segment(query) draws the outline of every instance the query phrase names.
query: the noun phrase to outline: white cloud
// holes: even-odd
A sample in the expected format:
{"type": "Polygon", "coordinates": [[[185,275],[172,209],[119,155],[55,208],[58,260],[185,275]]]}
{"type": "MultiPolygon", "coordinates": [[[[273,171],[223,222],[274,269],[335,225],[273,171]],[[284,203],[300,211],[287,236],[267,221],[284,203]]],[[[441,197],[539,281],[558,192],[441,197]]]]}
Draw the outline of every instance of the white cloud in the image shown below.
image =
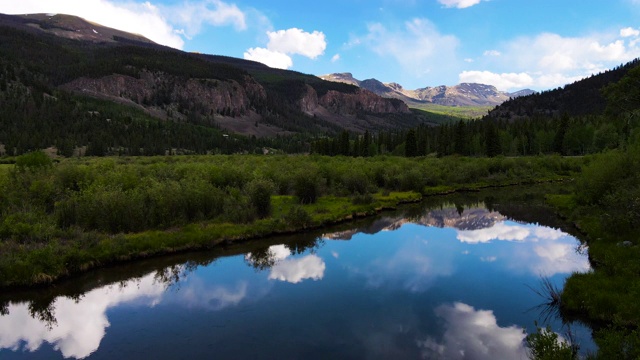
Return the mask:
{"type": "Polygon", "coordinates": [[[10,14],[43,13],[54,13],[74,15],[79,16],[87,20],[106,26],[133,33],[140,34],[155,42],[172,47],[181,49],[184,45],[183,39],[175,33],[173,27],[161,12],[160,8],[148,2],[142,3],[136,3],[130,2],[124,3],[105,0],[88,0],[84,1],[64,0],[51,1],[31,0],[23,0],[21,1],[9,1],[0,3],[0,12],[10,14]]]}
{"type": "Polygon", "coordinates": [[[628,27],[620,30],[620,36],[623,37],[636,37],[640,36],[640,30],[632,28],[633,27],[628,27]]]}
{"type": "Polygon", "coordinates": [[[349,43],[352,47],[363,43],[377,54],[384,57],[392,57],[409,75],[420,77],[436,69],[440,72],[446,71],[448,67],[453,66],[457,63],[456,56],[456,50],[460,42],[454,35],[442,35],[430,20],[417,18],[410,21],[405,22],[402,29],[390,30],[380,23],[376,23],[368,25],[368,33],[365,37],[351,39],[349,43]]]}
{"type": "Polygon", "coordinates": [[[484,56],[499,56],[502,54],[499,51],[495,50],[488,50],[483,53],[484,56]]]}
{"type": "Polygon", "coordinates": [[[417,345],[423,349],[422,354],[424,358],[464,359],[471,358],[480,360],[489,359],[527,359],[527,352],[523,341],[526,335],[521,327],[516,326],[502,327],[498,326],[496,317],[491,310],[476,310],[471,306],[459,302],[452,305],[442,305],[435,310],[437,316],[445,320],[445,332],[440,343],[428,336],[424,341],[417,340],[417,345]]]}
{"type": "Polygon", "coordinates": [[[106,314],[108,309],[123,303],[144,299],[150,304],[154,304],[158,302],[165,290],[165,286],[154,281],[154,274],[149,274],[141,279],[129,281],[123,286],[109,286],[92,290],[86,293],[80,301],[64,297],[56,297],[54,315],[58,322],[50,329],[47,324],[31,316],[27,303],[11,304],[8,309],[10,315],[0,316],[0,349],[7,349],[18,350],[22,348],[31,352],[36,351],[45,341],[51,344],[66,357],[83,358],[88,356],[98,348],[107,328],[110,324],[106,314]]]}
{"type": "Polygon", "coordinates": [[[464,61],[468,63],[473,63],[474,61],[474,59],[470,58],[465,58],[464,61]]]}
{"type": "Polygon", "coordinates": [[[331,58],[331,62],[334,63],[340,60],[340,56],[339,54],[336,54],[331,58]]]}
{"type": "Polygon", "coordinates": [[[0,12],[8,14],[53,13],[74,15],[99,24],[128,32],[142,35],[157,43],[175,48],[182,49],[184,45],[183,34],[187,39],[198,34],[203,24],[216,26],[233,25],[237,30],[242,30],[247,27],[244,13],[235,5],[226,3],[220,0],[204,0],[197,2],[187,2],[171,6],[154,5],[151,1],[141,2],[102,0],[86,0],[82,1],[70,0],[43,1],[38,0],[23,0],[19,1],[7,1],[0,3],[0,12]],[[177,28],[174,26],[184,27],[187,29],[177,28]]]}
{"type": "Polygon", "coordinates": [[[292,28],[285,30],[271,31],[267,33],[269,40],[267,47],[269,50],[287,54],[298,54],[309,58],[314,59],[323,54],[327,45],[324,33],[317,31],[309,33],[297,28],[292,28]]]}
{"type": "Polygon", "coordinates": [[[256,47],[248,49],[243,55],[245,60],[251,60],[260,62],[270,67],[284,69],[288,69],[293,66],[293,61],[291,57],[283,53],[263,48],[256,47]]]}
{"type": "Polygon", "coordinates": [[[228,4],[218,0],[205,0],[198,2],[188,2],[168,7],[164,11],[171,22],[186,28],[186,32],[189,36],[193,36],[199,33],[203,25],[207,24],[215,26],[220,26],[233,25],[236,30],[245,30],[247,26],[245,13],[240,10],[235,4],[228,4]]]}
{"type": "Polygon", "coordinates": [[[454,7],[459,9],[466,8],[479,4],[482,0],[438,0],[440,3],[446,7],[450,8],[454,7]]]}
{"type": "Polygon", "coordinates": [[[273,266],[269,275],[269,279],[275,279],[292,283],[298,283],[305,279],[322,280],[326,266],[323,260],[316,255],[311,254],[300,258],[290,259],[286,259],[273,266]]]}
{"type": "Polygon", "coordinates": [[[210,309],[215,311],[223,309],[227,307],[236,305],[242,301],[246,296],[248,291],[248,284],[245,282],[239,282],[234,288],[230,288],[223,286],[214,286],[206,284],[197,278],[193,278],[179,293],[181,303],[190,307],[210,309]]]}
{"type": "Polygon", "coordinates": [[[533,85],[534,81],[532,77],[525,73],[505,73],[499,74],[486,71],[463,71],[459,76],[459,81],[462,83],[478,83],[492,85],[501,90],[513,89],[515,88],[519,89],[533,85]]]}
{"type": "Polygon", "coordinates": [[[520,37],[504,43],[500,48],[485,52],[485,55],[494,55],[493,51],[499,52],[501,56],[488,58],[476,66],[480,67],[484,66],[485,70],[468,70],[460,73],[459,78],[468,81],[477,81],[493,85],[502,90],[509,90],[520,89],[524,87],[543,88],[552,88],[564,85],[628,61],[640,56],[639,42],[635,39],[628,41],[624,39],[625,35],[632,36],[637,30],[626,28],[618,32],[595,34],[579,37],[564,37],[560,35],[551,33],[544,33],[531,37],[520,37]],[[502,73],[491,71],[485,68],[500,68],[509,70],[502,73]]]}
{"type": "Polygon", "coordinates": [[[270,31],[266,32],[269,40],[266,48],[257,47],[248,49],[244,54],[244,59],[257,61],[276,68],[287,69],[293,66],[293,61],[290,55],[301,55],[309,58],[314,59],[323,54],[327,45],[324,33],[317,31],[309,33],[297,28],[291,28],[286,30],[270,31]]]}
{"type": "MultiPolygon", "coordinates": [[[[266,255],[272,265],[268,279],[290,282],[295,284],[307,279],[319,280],[323,278],[326,266],[324,260],[313,254],[298,258],[289,258],[292,254],[290,250],[284,245],[274,245],[269,247],[266,255]]],[[[250,262],[254,262],[252,253],[247,253],[244,259],[250,262]]],[[[332,255],[337,258],[337,252],[332,255]]]]}
{"type": "Polygon", "coordinates": [[[456,238],[462,242],[474,244],[489,242],[493,240],[512,241],[523,241],[530,235],[530,231],[526,227],[510,225],[500,222],[489,228],[474,230],[459,230],[456,238]]]}

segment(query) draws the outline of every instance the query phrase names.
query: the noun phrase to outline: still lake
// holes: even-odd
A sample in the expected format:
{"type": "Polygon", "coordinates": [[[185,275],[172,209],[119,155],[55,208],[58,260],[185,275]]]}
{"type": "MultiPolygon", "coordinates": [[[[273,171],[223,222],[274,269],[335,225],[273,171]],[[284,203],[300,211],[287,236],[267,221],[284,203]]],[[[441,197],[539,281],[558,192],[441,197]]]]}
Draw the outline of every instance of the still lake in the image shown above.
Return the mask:
{"type": "Polygon", "coordinates": [[[205,252],[170,256],[94,271],[48,288],[0,294],[0,359],[45,359],[68,358],[110,359],[242,358],[307,359],[347,358],[526,359],[524,336],[535,329],[535,322],[549,325],[562,335],[570,329],[583,352],[594,349],[589,330],[577,324],[565,325],[555,317],[544,317],[543,299],[534,290],[541,289],[541,276],[560,288],[571,273],[590,271],[586,251],[568,228],[541,203],[543,189],[523,188],[497,190],[435,198],[372,218],[304,234],[264,239],[205,252]]]}

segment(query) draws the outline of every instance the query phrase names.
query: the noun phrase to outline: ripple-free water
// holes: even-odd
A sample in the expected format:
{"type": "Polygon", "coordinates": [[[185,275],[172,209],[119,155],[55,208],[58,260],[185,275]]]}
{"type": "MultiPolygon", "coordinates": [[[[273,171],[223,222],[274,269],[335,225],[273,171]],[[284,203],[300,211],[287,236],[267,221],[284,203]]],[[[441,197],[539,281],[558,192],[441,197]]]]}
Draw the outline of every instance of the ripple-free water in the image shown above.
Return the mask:
{"type": "MultiPolygon", "coordinates": [[[[305,234],[284,238],[265,239],[212,253],[188,254],[98,271],[48,289],[2,296],[4,307],[0,320],[0,359],[29,358],[153,359],[254,358],[363,358],[526,359],[525,332],[535,330],[535,321],[544,322],[536,306],[545,301],[531,289],[538,289],[544,276],[559,288],[571,273],[590,270],[586,254],[576,250],[580,242],[560,229],[504,215],[492,196],[490,206],[475,197],[471,205],[448,204],[449,198],[442,198],[442,203],[390,214],[319,234],[305,234]]],[[[593,348],[589,330],[574,324],[571,330],[584,351],[593,348]]],[[[529,214],[526,204],[511,204],[506,213],[529,214]]],[[[566,332],[559,319],[550,318],[549,322],[558,333],[566,332]]]]}

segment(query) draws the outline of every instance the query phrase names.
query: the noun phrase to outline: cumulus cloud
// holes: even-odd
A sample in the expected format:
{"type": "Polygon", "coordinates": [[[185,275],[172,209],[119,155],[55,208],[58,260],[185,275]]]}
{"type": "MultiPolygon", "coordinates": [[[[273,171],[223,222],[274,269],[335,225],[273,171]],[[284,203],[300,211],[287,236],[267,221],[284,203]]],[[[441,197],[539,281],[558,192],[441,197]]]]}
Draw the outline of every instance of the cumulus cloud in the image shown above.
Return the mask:
{"type": "Polygon", "coordinates": [[[244,13],[235,4],[228,4],[220,0],[204,0],[196,2],[187,2],[171,6],[154,5],[151,1],[142,2],[103,0],[87,0],[83,1],[67,0],[46,1],[36,0],[23,0],[0,3],[0,12],[8,14],[49,13],[56,13],[74,15],[99,24],[128,32],[142,35],[157,43],[180,49],[184,47],[183,35],[187,39],[198,34],[204,24],[217,26],[233,25],[237,30],[242,30],[247,27],[244,13]]]}
{"type": "Polygon", "coordinates": [[[293,61],[291,57],[286,54],[276,51],[274,51],[264,48],[257,47],[248,49],[243,55],[244,59],[249,60],[260,62],[270,67],[282,69],[288,69],[293,66],[293,61]]]}
{"type": "Polygon", "coordinates": [[[53,327],[31,316],[28,304],[24,303],[9,305],[9,315],[0,316],[0,349],[24,350],[32,352],[37,350],[44,342],[50,343],[66,357],[83,358],[88,356],[98,348],[107,328],[110,324],[107,317],[107,310],[120,304],[144,299],[150,304],[155,304],[160,300],[165,290],[165,286],[154,281],[154,274],[150,274],[139,280],[130,281],[124,286],[115,287],[109,286],[92,290],[85,294],[80,301],[65,297],[58,297],[55,301],[54,315],[57,322],[53,327]]]}
{"type": "Polygon", "coordinates": [[[474,244],[481,243],[485,243],[493,240],[512,241],[523,241],[530,235],[530,231],[525,227],[514,225],[509,225],[502,222],[496,224],[493,226],[488,228],[477,230],[470,230],[458,231],[457,239],[462,242],[474,244]]]}
{"type": "Polygon", "coordinates": [[[433,23],[426,19],[418,18],[405,22],[403,27],[399,29],[389,29],[380,23],[368,24],[368,32],[366,36],[351,39],[349,43],[352,47],[362,44],[367,46],[375,53],[380,56],[393,58],[407,72],[414,76],[421,76],[434,70],[444,71],[447,67],[456,63],[456,50],[460,42],[455,36],[441,34],[433,23]]]}
{"type": "Polygon", "coordinates": [[[481,261],[489,263],[494,262],[500,258],[502,263],[517,271],[523,271],[550,276],[560,273],[567,273],[588,271],[590,267],[587,258],[575,252],[576,240],[560,230],[541,226],[527,226],[518,224],[501,222],[485,229],[462,231],[458,230],[457,239],[463,243],[474,244],[484,244],[497,241],[514,243],[507,248],[497,248],[498,255],[493,254],[479,257],[481,261]]]}
{"type": "Polygon", "coordinates": [[[448,8],[453,8],[453,7],[461,9],[470,7],[478,4],[483,0],[438,0],[441,4],[448,8]]]}
{"type": "Polygon", "coordinates": [[[248,286],[247,282],[240,282],[233,288],[222,286],[213,286],[206,284],[200,279],[194,278],[186,287],[182,288],[179,294],[181,303],[190,307],[210,309],[215,311],[236,305],[242,301],[247,296],[248,290],[248,286]]]}
{"type": "Polygon", "coordinates": [[[507,72],[499,73],[486,70],[466,70],[459,74],[460,81],[477,81],[493,85],[502,90],[509,90],[520,89],[524,87],[545,88],[551,88],[564,85],[607,69],[640,56],[640,49],[638,41],[624,39],[634,36],[638,30],[631,28],[626,28],[617,33],[592,34],[587,36],[577,37],[565,37],[552,33],[544,33],[531,37],[520,37],[504,43],[502,47],[483,53],[487,55],[494,55],[500,52],[500,56],[492,56],[477,66],[496,67],[512,70],[507,72]]]}
{"type": "Polygon", "coordinates": [[[311,59],[315,59],[319,56],[324,54],[327,44],[324,33],[317,31],[310,33],[298,28],[292,28],[285,30],[271,31],[267,31],[268,41],[267,48],[262,48],[258,47],[249,49],[244,53],[244,59],[261,62],[269,66],[283,69],[287,69],[293,66],[293,61],[290,55],[299,55],[307,57],[311,59]]]}
{"type": "Polygon", "coordinates": [[[640,36],[640,30],[632,28],[633,27],[628,27],[620,30],[620,36],[623,37],[635,37],[640,36]]]}
{"type": "Polygon", "coordinates": [[[477,83],[493,85],[497,88],[502,90],[527,87],[533,85],[534,81],[530,75],[526,73],[502,73],[500,74],[487,71],[463,71],[459,76],[459,81],[462,83],[477,83]]]}
{"type": "Polygon", "coordinates": [[[339,54],[335,54],[331,59],[331,62],[334,63],[340,60],[340,58],[341,58],[339,54]]]}
{"type": "Polygon", "coordinates": [[[297,28],[292,28],[285,30],[271,31],[267,33],[269,40],[267,47],[269,50],[287,54],[298,54],[309,58],[314,59],[323,54],[327,45],[324,33],[317,31],[309,33],[297,28]]]}
{"type": "Polygon", "coordinates": [[[477,310],[471,306],[459,302],[452,305],[443,305],[435,309],[436,315],[445,321],[445,332],[440,343],[431,337],[416,342],[423,349],[422,354],[425,358],[465,359],[469,357],[480,360],[487,359],[524,359],[528,357],[523,341],[526,335],[521,327],[516,326],[500,327],[497,323],[497,318],[491,310],[477,310]]]}
{"type": "Polygon", "coordinates": [[[300,258],[288,259],[282,261],[273,266],[269,275],[269,279],[274,279],[295,284],[307,279],[320,280],[323,278],[326,266],[324,261],[316,255],[311,254],[300,258]]]}
{"type": "Polygon", "coordinates": [[[235,4],[228,4],[219,0],[205,0],[198,2],[189,2],[165,8],[167,15],[173,23],[177,24],[185,28],[188,35],[193,36],[199,33],[203,25],[207,24],[215,26],[221,26],[232,25],[237,30],[245,30],[247,26],[245,13],[238,8],[235,4]]]}

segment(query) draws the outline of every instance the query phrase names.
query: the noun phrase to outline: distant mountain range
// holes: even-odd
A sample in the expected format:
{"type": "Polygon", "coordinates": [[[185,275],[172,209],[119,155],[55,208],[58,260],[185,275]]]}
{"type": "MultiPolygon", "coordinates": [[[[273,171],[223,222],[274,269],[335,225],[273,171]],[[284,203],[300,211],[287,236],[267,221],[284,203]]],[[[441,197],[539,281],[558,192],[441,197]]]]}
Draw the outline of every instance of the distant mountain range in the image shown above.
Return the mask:
{"type": "Polygon", "coordinates": [[[485,208],[473,208],[465,209],[461,212],[455,208],[452,207],[428,211],[418,218],[394,217],[383,217],[364,227],[339,232],[323,234],[324,238],[336,240],[350,240],[357,233],[373,234],[383,231],[393,231],[398,229],[406,223],[412,223],[429,227],[452,228],[459,230],[477,230],[489,228],[502,221],[506,220],[506,217],[497,212],[491,211],[485,208]]]}
{"type": "Polygon", "coordinates": [[[0,112],[0,143],[10,154],[21,153],[33,148],[62,147],[66,141],[70,148],[82,148],[92,144],[95,154],[110,154],[122,148],[137,154],[140,148],[162,154],[168,147],[200,152],[211,151],[238,151],[236,144],[246,141],[244,147],[256,152],[258,141],[244,139],[225,143],[221,131],[260,139],[291,135],[316,136],[342,132],[389,131],[409,128],[428,122],[424,115],[413,112],[399,99],[385,98],[363,88],[324,80],[312,75],[272,68],[257,62],[229,57],[186,52],[159,45],[144,37],[99,25],[78,17],[62,14],[0,15],[0,112]],[[156,133],[152,134],[148,130],[132,131],[136,126],[146,130],[152,122],[156,133]],[[87,117],[96,124],[88,127],[87,117]]]}
{"type": "Polygon", "coordinates": [[[496,106],[512,98],[529,95],[536,92],[529,89],[525,89],[511,93],[499,91],[494,86],[474,83],[462,83],[451,87],[442,85],[434,87],[428,87],[412,90],[404,89],[399,83],[383,83],[375,79],[359,80],[354,78],[351,73],[335,73],[321,76],[319,77],[325,80],[344,83],[357,86],[370,91],[378,95],[389,98],[396,98],[402,100],[410,106],[415,107],[429,103],[447,106],[496,106]]]}

